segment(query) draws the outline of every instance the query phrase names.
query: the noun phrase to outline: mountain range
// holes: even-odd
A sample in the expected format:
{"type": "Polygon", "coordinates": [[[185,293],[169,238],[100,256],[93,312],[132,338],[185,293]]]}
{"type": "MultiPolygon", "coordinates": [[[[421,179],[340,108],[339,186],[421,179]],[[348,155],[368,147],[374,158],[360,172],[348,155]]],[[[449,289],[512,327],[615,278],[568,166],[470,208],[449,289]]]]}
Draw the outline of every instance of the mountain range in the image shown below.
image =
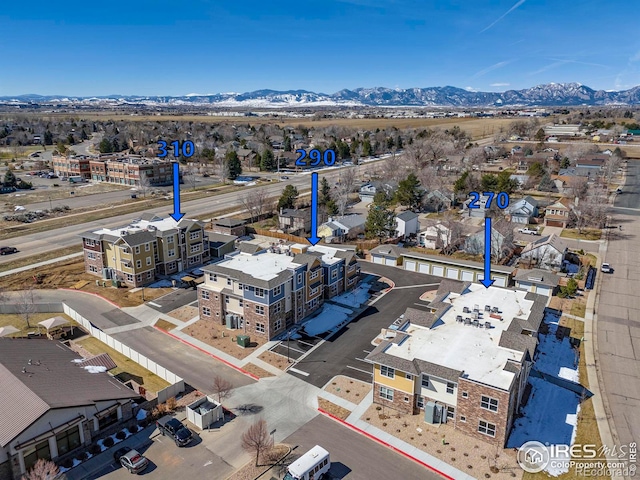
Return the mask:
{"type": "Polygon", "coordinates": [[[111,95],[90,97],[81,97],[31,94],[15,96],[0,96],[0,105],[80,105],[100,107],[119,106],[199,106],[237,108],[277,108],[334,106],[389,107],[453,107],[457,108],[573,106],[640,105],[640,86],[620,91],[595,90],[579,83],[550,83],[519,90],[509,90],[502,92],[488,92],[472,91],[451,86],[422,88],[392,89],[385,87],[345,89],[332,94],[319,93],[303,90],[277,91],[273,90],[260,90],[243,93],[191,94],[176,96],[111,95]]]}

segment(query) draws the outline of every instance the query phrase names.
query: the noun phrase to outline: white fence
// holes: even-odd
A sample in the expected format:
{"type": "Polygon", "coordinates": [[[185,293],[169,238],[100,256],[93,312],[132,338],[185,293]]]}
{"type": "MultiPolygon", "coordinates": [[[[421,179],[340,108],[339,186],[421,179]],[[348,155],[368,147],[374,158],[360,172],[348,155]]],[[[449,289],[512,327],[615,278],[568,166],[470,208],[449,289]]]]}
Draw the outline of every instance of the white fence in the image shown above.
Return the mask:
{"type": "Polygon", "coordinates": [[[185,390],[184,381],[182,378],[119,341],[110,336],[98,328],[94,326],[86,319],[66,304],[62,304],[65,313],[84,327],[90,335],[98,339],[110,347],[129,358],[151,372],[157,375],[172,385],[158,392],[158,403],[163,403],[169,398],[174,397],[185,390]]]}

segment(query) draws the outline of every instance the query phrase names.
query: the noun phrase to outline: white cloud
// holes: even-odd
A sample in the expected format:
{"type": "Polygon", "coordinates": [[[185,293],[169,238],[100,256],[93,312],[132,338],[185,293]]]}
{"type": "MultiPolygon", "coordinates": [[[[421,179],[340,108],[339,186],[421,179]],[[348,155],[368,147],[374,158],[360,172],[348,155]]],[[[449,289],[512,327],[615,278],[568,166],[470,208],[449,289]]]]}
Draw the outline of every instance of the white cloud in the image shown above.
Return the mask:
{"type": "Polygon", "coordinates": [[[490,86],[495,87],[501,87],[510,86],[510,83],[497,82],[495,83],[490,84],[490,86]]]}
{"type": "Polygon", "coordinates": [[[533,76],[561,66],[570,62],[565,60],[566,61],[558,61],[547,65],[535,71],[528,73],[529,76],[533,76]]]}
{"type": "Polygon", "coordinates": [[[490,72],[499,68],[503,67],[512,62],[513,61],[501,61],[484,69],[477,72],[470,78],[474,79],[480,77],[490,72]]]}
{"type": "Polygon", "coordinates": [[[520,0],[515,4],[510,8],[510,9],[497,19],[488,26],[479,32],[482,33],[488,30],[512,12],[518,8],[523,4],[524,4],[526,0],[520,0]]]}
{"type": "Polygon", "coordinates": [[[468,86],[464,88],[467,91],[471,92],[475,92],[478,90],[470,86],[468,86]]]}

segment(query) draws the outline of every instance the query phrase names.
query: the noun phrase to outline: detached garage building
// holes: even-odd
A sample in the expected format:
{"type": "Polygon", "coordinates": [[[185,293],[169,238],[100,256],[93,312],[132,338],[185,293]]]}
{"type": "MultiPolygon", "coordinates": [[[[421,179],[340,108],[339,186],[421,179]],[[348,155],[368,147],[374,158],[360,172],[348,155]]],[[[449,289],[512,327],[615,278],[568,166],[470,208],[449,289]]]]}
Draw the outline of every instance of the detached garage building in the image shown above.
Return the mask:
{"type": "Polygon", "coordinates": [[[541,295],[551,297],[556,290],[557,290],[560,278],[559,276],[549,271],[540,269],[518,269],[517,275],[514,278],[516,288],[541,295]]]}
{"type": "Polygon", "coordinates": [[[380,245],[370,250],[371,262],[377,264],[381,264],[391,266],[397,266],[402,264],[402,257],[404,249],[395,245],[380,245]]]}
{"type": "MultiPolygon", "coordinates": [[[[479,283],[484,276],[484,267],[482,263],[457,259],[443,256],[423,254],[415,252],[402,251],[402,262],[405,270],[446,278],[479,283]]],[[[509,286],[515,269],[510,267],[503,266],[491,265],[491,278],[495,281],[494,286],[506,287],[509,286]]]]}

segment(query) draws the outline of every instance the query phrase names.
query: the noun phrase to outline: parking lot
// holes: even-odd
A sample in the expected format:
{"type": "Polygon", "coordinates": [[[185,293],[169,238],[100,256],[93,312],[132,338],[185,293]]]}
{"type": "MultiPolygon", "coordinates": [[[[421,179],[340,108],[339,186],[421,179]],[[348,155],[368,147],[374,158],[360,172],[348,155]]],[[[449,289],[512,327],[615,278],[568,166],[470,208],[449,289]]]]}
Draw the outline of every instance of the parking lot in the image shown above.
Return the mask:
{"type": "Polygon", "coordinates": [[[363,271],[388,278],[394,282],[397,287],[385,294],[382,300],[372,304],[359,316],[317,347],[307,356],[293,366],[288,373],[321,388],[337,375],[344,375],[367,382],[372,381],[372,365],[364,359],[374,347],[371,342],[380,332],[382,328],[386,328],[403,313],[407,307],[423,307],[428,304],[419,298],[425,291],[437,289],[441,278],[412,272],[407,272],[395,267],[362,263],[363,271]]]}

